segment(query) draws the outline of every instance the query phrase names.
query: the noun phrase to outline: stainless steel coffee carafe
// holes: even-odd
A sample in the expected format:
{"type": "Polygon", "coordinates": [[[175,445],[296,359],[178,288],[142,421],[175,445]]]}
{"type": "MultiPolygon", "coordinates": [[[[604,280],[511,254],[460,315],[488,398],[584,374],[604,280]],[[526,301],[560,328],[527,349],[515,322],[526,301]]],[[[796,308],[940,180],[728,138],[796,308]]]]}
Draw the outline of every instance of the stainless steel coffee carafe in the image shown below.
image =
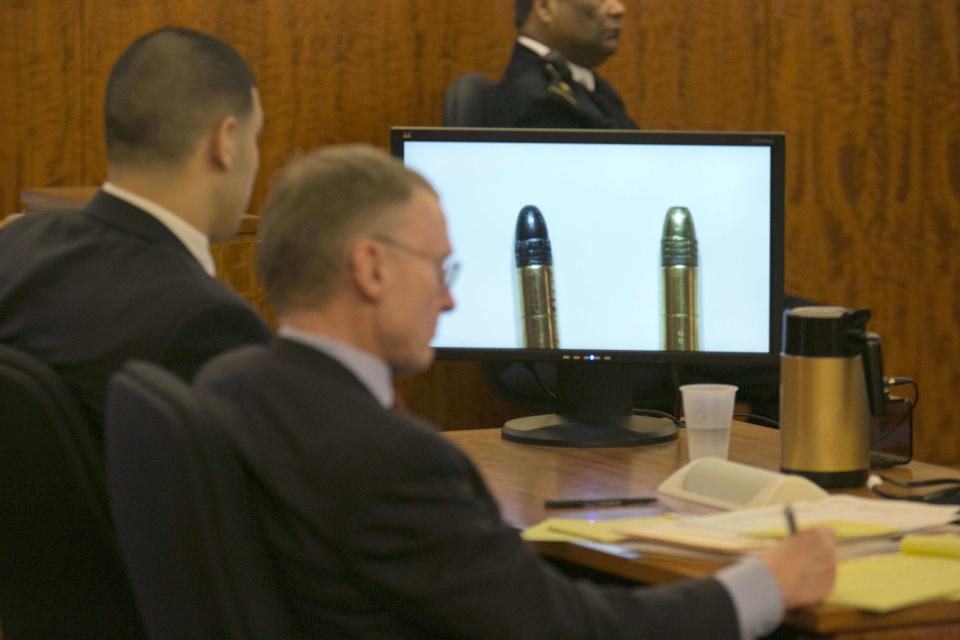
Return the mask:
{"type": "Polygon", "coordinates": [[[866,324],[870,317],[869,309],[854,310],[838,307],[799,307],[784,312],[780,395],[781,471],[807,477],[824,488],[860,487],[867,481],[870,458],[870,435],[871,415],[880,415],[885,409],[880,338],[866,331],[866,324]]]}

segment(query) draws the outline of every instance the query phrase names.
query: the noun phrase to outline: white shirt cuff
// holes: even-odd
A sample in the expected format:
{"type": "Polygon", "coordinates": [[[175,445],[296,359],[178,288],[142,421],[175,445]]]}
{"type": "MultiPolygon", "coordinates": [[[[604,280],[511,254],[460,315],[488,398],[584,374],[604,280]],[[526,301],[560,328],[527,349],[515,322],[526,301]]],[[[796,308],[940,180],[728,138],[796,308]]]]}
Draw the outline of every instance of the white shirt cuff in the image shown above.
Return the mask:
{"type": "Polygon", "coordinates": [[[742,640],[751,640],[770,633],[780,625],[784,617],[785,609],[781,591],[774,577],[767,567],[758,558],[749,557],[717,573],[715,577],[726,589],[734,604],[742,640]]]}

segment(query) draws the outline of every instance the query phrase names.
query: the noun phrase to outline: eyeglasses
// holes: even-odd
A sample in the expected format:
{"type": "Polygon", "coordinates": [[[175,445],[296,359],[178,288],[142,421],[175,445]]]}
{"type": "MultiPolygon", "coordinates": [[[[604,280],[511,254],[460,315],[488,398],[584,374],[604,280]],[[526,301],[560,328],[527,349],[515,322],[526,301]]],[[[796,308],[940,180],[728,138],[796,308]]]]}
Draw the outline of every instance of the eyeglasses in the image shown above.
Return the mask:
{"type": "Polygon", "coordinates": [[[438,278],[444,285],[448,289],[452,288],[459,274],[461,267],[460,262],[452,255],[442,258],[430,254],[424,251],[388,236],[380,235],[374,235],[372,238],[382,243],[415,257],[431,262],[437,269],[438,278]]]}

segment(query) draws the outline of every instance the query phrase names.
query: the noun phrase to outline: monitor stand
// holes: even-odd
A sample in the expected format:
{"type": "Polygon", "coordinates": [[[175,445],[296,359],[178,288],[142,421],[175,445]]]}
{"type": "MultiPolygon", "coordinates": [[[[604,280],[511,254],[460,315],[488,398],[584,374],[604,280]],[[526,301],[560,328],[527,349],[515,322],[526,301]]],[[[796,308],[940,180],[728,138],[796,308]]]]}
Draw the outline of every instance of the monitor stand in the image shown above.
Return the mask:
{"type": "Polygon", "coordinates": [[[564,361],[559,363],[557,373],[557,393],[558,413],[526,417],[508,421],[502,428],[502,438],[509,441],[537,445],[575,447],[615,447],[636,446],[670,441],[677,437],[677,427],[670,419],[633,415],[632,405],[633,391],[633,369],[630,365],[581,361],[564,361]]]}

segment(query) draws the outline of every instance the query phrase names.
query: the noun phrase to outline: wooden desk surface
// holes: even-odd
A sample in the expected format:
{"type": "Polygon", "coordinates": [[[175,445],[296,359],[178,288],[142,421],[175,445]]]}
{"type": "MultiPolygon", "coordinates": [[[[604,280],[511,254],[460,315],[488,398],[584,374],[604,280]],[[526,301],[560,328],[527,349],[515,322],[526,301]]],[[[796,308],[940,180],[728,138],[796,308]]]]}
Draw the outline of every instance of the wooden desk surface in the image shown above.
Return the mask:
{"type": "MultiPolygon", "coordinates": [[[[443,433],[469,456],[480,471],[500,505],[505,521],[520,529],[552,516],[577,513],[583,515],[585,511],[545,511],[543,501],[548,498],[582,498],[654,494],[659,483],[688,460],[684,430],[676,441],[636,448],[586,449],[540,447],[502,441],[499,429],[481,429],[443,433]]],[[[840,638],[887,639],[960,637],[960,602],[943,601],[924,604],[882,616],[844,608],[823,606],[790,612],[785,624],[798,630],[840,638]]],[[[545,555],[613,575],[652,584],[688,577],[709,575],[722,565],[699,560],[685,561],[661,557],[642,557],[614,546],[565,543],[538,543],[539,550],[545,555]]],[[[742,423],[733,423],[729,459],[776,471],[779,463],[779,431],[742,423]]],[[[959,470],[913,461],[905,466],[883,471],[885,475],[902,480],[960,476],[959,470]]],[[[603,509],[609,515],[643,515],[643,508],[603,509]]],[[[667,504],[693,510],[704,508],[665,497],[667,504]]],[[[871,495],[865,488],[849,492],[865,496],[871,495]]]]}

